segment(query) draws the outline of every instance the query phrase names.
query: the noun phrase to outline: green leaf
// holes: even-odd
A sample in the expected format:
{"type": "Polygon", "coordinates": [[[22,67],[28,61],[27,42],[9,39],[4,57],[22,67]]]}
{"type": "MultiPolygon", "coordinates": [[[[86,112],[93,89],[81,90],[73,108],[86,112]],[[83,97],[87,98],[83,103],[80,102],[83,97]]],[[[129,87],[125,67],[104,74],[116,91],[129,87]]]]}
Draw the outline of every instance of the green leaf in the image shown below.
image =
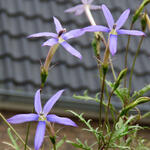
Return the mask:
{"type": "Polygon", "coordinates": [[[92,149],[89,145],[88,147],[86,140],[84,144],[77,138],[76,139],[76,143],[72,141],[68,140],[65,142],[72,144],[74,147],[83,149],[84,150],[92,150],[92,149]]]}
{"type": "Polygon", "coordinates": [[[150,98],[148,97],[141,97],[137,99],[131,103],[121,110],[120,116],[126,115],[127,112],[133,108],[140,104],[145,103],[150,101],[150,98]]]}
{"type": "Polygon", "coordinates": [[[146,85],[145,87],[138,91],[135,91],[133,95],[131,96],[134,97],[138,97],[143,96],[146,92],[150,91],[150,84],[146,85]]]}
{"type": "Polygon", "coordinates": [[[144,8],[149,2],[150,4],[150,0],[143,0],[143,1],[139,7],[136,11],[132,19],[132,24],[134,24],[136,20],[137,20],[144,8]]]}
{"type": "Polygon", "coordinates": [[[9,127],[7,131],[9,136],[9,137],[15,149],[15,150],[19,150],[19,148],[16,142],[16,141],[12,135],[11,130],[9,127]]]}
{"type": "Polygon", "coordinates": [[[119,87],[120,83],[125,75],[126,75],[127,71],[127,68],[126,68],[122,70],[119,74],[117,78],[117,79],[114,84],[113,91],[114,91],[119,87]]]}
{"type": "MultiPolygon", "coordinates": [[[[66,140],[66,136],[64,136],[58,143],[57,141],[56,148],[57,149],[63,145],[61,144],[64,144],[66,140]]],[[[53,148],[52,150],[54,150],[53,148]]]]}

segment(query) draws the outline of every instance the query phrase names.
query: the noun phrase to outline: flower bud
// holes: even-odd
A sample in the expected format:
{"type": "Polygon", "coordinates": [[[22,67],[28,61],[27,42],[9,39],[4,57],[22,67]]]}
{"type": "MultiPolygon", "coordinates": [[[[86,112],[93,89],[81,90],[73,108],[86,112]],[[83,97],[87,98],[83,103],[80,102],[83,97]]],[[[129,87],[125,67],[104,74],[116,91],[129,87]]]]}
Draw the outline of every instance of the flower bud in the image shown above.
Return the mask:
{"type": "Polygon", "coordinates": [[[139,7],[136,11],[134,15],[132,20],[132,24],[134,24],[140,15],[144,8],[149,2],[150,4],[150,0],[143,0],[143,1],[139,7]]]}
{"type": "Polygon", "coordinates": [[[148,15],[147,13],[145,17],[146,17],[146,22],[148,26],[149,30],[150,30],[150,19],[148,15]]]}
{"type": "Polygon", "coordinates": [[[146,20],[146,13],[145,13],[141,15],[141,23],[142,31],[145,31],[147,25],[146,20]]]}

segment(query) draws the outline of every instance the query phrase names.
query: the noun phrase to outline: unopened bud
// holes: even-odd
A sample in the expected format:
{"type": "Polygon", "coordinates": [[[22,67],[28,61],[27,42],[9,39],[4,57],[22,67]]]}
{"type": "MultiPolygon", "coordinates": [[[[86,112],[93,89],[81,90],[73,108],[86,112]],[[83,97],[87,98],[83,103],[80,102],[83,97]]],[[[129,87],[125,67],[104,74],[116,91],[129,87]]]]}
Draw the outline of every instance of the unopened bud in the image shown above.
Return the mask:
{"type": "Polygon", "coordinates": [[[146,22],[146,13],[145,13],[141,15],[141,23],[142,31],[145,31],[147,23],[146,22]]]}
{"type": "Polygon", "coordinates": [[[45,66],[41,66],[41,88],[43,88],[46,81],[48,75],[48,71],[43,67],[45,66]]]}
{"type": "Polygon", "coordinates": [[[148,26],[149,30],[150,30],[150,19],[148,15],[147,13],[145,17],[146,17],[146,22],[148,26]]]}
{"type": "Polygon", "coordinates": [[[144,8],[149,2],[150,4],[150,0],[143,0],[143,1],[139,7],[136,11],[134,15],[132,20],[132,24],[134,24],[140,15],[144,8]]]}

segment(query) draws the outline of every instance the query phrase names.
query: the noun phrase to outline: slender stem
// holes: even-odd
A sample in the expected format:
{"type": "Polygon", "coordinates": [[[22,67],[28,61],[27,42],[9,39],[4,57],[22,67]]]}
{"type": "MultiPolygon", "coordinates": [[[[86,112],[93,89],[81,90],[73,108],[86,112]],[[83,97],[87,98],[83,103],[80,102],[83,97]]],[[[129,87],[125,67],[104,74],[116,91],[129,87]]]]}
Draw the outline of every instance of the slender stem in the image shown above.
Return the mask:
{"type": "MultiPolygon", "coordinates": [[[[19,140],[20,138],[20,140],[23,144],[24,146],[25,144],[25,142],[24,141],[17,132],[7,121],[4,116],[0,113],[0,116],[3,120],[8,127],[9,125],[9,127],[14,133],[18,138],[19,140]]],[[[28,150],[31,150],[31,148],[30,148],[27,146],[26,146],[28,150]]]]}
{"type": "MultiPolygon", "coordinates": [[[[29,122],[27,126],[27,130],[25,142],[24,150],[26,150],[28,142],[29,133],[31,125],[31,122],[29,122]]],[[[34,111],[34,107],[32,110],[32,114],[34,111]]]]}
{"type": "Polygon", "coordinates": [[[110,101],[112,96],[114,92],[114,90],[113,90],[110,95],[108,101],[106,113],[105,117],[104,126],[105,126],[106,121],[108,126],[109,128],[109,123],[108,114],[110,105],[110,101]]]}
{"type": "Polygon", "coordinates": [[[136,60],[140,50],[144,37],[145,36],[142,36],[139,44],[137,50],[132,64],[130,76],[129,81],[129,94],[130,94],[132,82],[132,78],[135,65],[136,60]]]}
{"type": "Polygon", "coordinates": [[[106,72],[103,76],[102,84],[101,89],[100,103],[99,108],[99,128],[101,128],[102,122],[102,108],[103,100],[104,92],[105,84],[106,72]]]}
{"type": "Polygon", "coordinates": [[[116,80],[116,76],[114,68],[112,62],[111,57],[109,55],[109,60],[111,68],[113,75],[115,82],[116,80]]]}
{"type": "Polygon", "coordinates": [[[48,71],[50,64],[52,60],[52,58],[56,51],[58,46],[59,46],[59,44],[55,44],[57,45],[52,46],[49,51],[45,61],[44,66],[45,70],[48,71]]]}
{"type": "Polygon", "coordinates": [[[31,125],[31,122],[29,122],[27,126],[27,130],[25,142],[24,150],[26,150],[28,141],[29,133],[31,125]]]}
{"type": "MultiPolygon", "coordinates": [[[[128,39],[126,50],[125,57],[124,68],[127,68],[127,63],[128,51],[131,37],[129,34],[128,39]]],[[[127,75],[125,75],[124,80],[124,87],[126,87],[127,77],[127,75]]],[[[132,30],[133,26],[133,22],[130,27],[130,30],[132,30]]]]}

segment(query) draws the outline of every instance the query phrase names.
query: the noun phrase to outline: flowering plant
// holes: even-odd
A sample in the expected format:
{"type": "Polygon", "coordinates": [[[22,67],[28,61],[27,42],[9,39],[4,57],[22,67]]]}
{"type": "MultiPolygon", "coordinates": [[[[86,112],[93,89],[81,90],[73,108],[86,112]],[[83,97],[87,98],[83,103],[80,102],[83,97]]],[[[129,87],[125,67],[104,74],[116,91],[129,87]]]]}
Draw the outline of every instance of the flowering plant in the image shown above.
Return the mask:
{"type": "Polygon", "coordinates": [[[123,150],[127,149],[148,150],[149,148],[143,138],[138,138],[137,135],[138,131],[144,128],[138,124],[138,121],[150,115],[149,112],[143,115],[137,107],[140,104],[150,102],[150,97],[143,95],[150,90],[150,85],[148,85],[139,91],[131,92],[133,71],[138,54],[142,43],[145,37],[145,30],[147,25],[150,26],[150,21],[146,10],[143,14],[144,7],[149,4],[150,0],[144,0],[134,14],[130,29],[121,29],[127,20],[130,13],[130,9],[126,9],[121,15],[117,21],[115,22],[111,13],[107,6],[103,4],[101,6],[92,4],[93,0],[81,0],[82,3],[66,10],[65,13],[75,13],[76,16],[83,14],[84,11],[91,25],[89,26],[67,32],[62,26],[57,18],[53,17],[57,33],[49,32],[44,32],[32,34],[27,38],[51,37],[42,44],[42,46],[49,46],[50,49],[46,57],[44,65],[41,65],[40,69],[41,73],[41,85],[35,94],[34,101],[34,108],[32,113],[26,114],[19,114],[7,119],[0,113],[0,116],[9,127],[8,133],[13,144],[8,143],[15,149],[19,150],[19,147],[16,141],[12,135],[12,130],[24,146],[24,150],[32,150],[28,145],[28,139],[30,124],[28,124],[28,129],[25,142],[16,131],[11,124],[18,124],[26,122],[31,122],[33,121],[38,122],[34,142],[34,150],[43,150],[43,142],[45,139],[45,133],[48,131],[49,138],[52,146],[53,146],[52,150],[57,150],[65,142],[69,143],[78,149],[89,150],[107,150],[118,149],[123,150]],[[56,123],[70,126],[77,127],[76,123],[70,119],[65,117],[60,117],[53,114],[48,114],[54,105],[58,100],[64,91],[65,90],[60,90],[47,101],[43,108],[42,107],[40,95],[44,89],[52,59],[59,45],[65,48],[70,53],[81,60],[84,55],[82,56],[79,51],[74,48],[66,41],[73,38],[77,38],[87,33],[85,32],[90,32],[94,34],[94,38],[92,44],[97,64],[97,68],[99,73],[100,85],[100,90],[94,98],[86,92],[82,95],[74,95],[74,98],[82,100],[89,100],[97,102],[99,106],[99,122],[96,128],[91,125],[91,120],[86,120],[83,115],[70,110],[70,112],[88,127],[85,130],[93,134],[95,138],[95,142],[90,145],[86,142],[87,140],[85,136],[85,142],[83,142],[77,138],[76,141],[66,140],[64,137],[61,141],[57,142],[57,132],[55,132],[51,123],[56,123]],[[118,36],[123,34],[128,35],[128,40],[125,58],[125,64],[117,77],[111,59],[115,54],[117,57],[117,40],[118,36]],[[129,72],[127,64],[128,59],[127,58],[131,35],[139,36],[141,39],[134,58],[132,64],[131,70],[129,72]],[[107,23],[108,27],[101,25],[97,25],[92,15],[91,10],[102,10],[107,23]],[[141,19],[142,31],[138,30],[132,30],[134,24],[140,17],[141,19]],[[112,103],[115,95],[121,102],[121,108],[119,111],[112,103]],[[109,66],[111,69],[114,80],[110,82],[107,77],[109,66]],[[128,88],[127,86],[127,72],[130,76],[129,79],[128,88]],[[104,32],[108,33],[108,37],[107,41],[103,33],[104,32]],[[100,46],[103,41],[105,49],[100,46]],[[131,110],[135,110],[138,112],[133,114],[131,110]],[[124,85],[121,84],[124,79],[124,85]]]}

